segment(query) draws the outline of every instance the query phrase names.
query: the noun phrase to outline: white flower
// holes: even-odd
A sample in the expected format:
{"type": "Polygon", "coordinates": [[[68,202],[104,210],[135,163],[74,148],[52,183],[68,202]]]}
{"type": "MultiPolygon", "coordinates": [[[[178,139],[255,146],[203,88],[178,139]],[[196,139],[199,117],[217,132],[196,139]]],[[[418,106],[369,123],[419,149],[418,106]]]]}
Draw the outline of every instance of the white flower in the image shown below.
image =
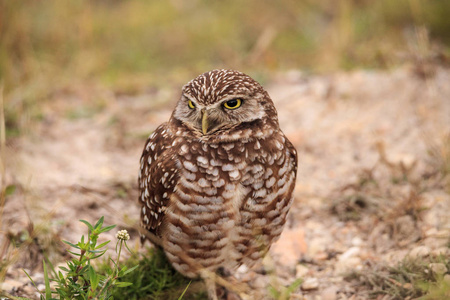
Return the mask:
{"type": "Polygon", "coordinates": [[[126,241],[130,239],[130,237],[127,231],[128,230],[121,230],[117,232],[116,237],[117,239],[121,240],[126,241]]]}

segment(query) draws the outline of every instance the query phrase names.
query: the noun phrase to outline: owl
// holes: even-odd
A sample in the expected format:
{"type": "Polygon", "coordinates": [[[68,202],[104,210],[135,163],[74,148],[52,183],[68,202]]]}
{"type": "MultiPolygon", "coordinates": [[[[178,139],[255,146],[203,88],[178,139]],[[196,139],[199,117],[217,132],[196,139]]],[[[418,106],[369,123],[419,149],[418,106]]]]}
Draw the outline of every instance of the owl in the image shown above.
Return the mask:
{"type": "MultiPolygon", "coordinates": [[[[141,213],[141,225],[145,231],[145,237],[162,248],[173,267],[182,274],[190,278],[201,277],[208,283],[208,278],[219,270],[228,270],[232,272],[242,265],[252,267],[264,257],[272,243],[279,238],[286,220],[286,216],[292,204],[297,170],[297,152],[279,127],[277,112],[269,95],[259,83],[241,72],[232,70],[214,70],[198,76],[183,87],[181,96],[168,122],[161,124],[148,138],[140,160],[139,184],[141,213]]],[[[212,288],[208,287],[209,299],[216,299],[212,288]]]]}

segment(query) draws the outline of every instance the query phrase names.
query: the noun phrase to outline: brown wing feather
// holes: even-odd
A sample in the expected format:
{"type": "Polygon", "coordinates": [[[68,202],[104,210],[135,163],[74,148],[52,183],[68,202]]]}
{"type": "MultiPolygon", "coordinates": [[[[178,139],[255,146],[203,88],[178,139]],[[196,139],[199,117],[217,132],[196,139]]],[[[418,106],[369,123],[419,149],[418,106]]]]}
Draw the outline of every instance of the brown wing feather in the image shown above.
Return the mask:
{"type": "Polygon", "coordinates": [[[172,148],[172,138],[166,122],[160,126],[151,134],[146,143],[140,162],[140,170],[138,179],[140,194],[139,201],[141,205],[141,226],[158,237],[160,236],[160,226],[164,219],[165,215],[165,210],[168,204],[171,195],[179,177],[175,162],[174,152],[172,148]]]}
{"type": "Polygon", "coordinates": [[[243,178],[242,184],[250,191],[242,204],[241,213],[240,235],[241,235],[240,243],[237,247],[243,256],[241,262],[251,266],[264,256],[273,242],[277,240],[282,230],[286,220],[286,216],[292,203],[297,171],[297,154],[292,144],[281,134],[268,139],[260,140],[248,145],[257,150],[249,154],[249,158],[252,162],[243,178]]]}

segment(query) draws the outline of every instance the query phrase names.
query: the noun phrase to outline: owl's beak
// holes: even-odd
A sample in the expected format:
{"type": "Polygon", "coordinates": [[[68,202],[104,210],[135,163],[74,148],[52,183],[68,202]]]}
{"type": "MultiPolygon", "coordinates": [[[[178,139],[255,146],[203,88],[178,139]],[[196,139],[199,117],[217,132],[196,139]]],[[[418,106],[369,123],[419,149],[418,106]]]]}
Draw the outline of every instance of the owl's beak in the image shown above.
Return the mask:
{"type": "Polygon", "coordinates": [[[202,131],[204,135],[206,135],[208,131],[208,114],[206,109],[202,109],[202,131]]]}

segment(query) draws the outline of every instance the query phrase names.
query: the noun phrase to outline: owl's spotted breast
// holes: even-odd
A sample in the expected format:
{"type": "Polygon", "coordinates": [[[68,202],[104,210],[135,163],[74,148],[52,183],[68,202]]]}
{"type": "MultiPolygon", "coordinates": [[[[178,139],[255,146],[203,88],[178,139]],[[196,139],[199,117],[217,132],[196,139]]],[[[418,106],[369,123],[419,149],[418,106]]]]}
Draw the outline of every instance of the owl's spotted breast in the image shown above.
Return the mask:
{"type": "MultiPolygon", "coordinates": [[[[262,127],[257,131],[254,138],[250,133],[243,139],[227,142],[222,141],[212,142],[190,137],[185,130],[163,126],[156,131],[147,143],[148,152],[143,155],[142,161],[144,165],[141,174],[141,192],[143,226],[161,237],[163,247],[169,259],[178,271],[190,277],[199,276],[199,271],[204,268],[214,271],[220,267],[233,269],[244,263],[251,266],[265,254],[273,241],[278,238],[285,222],[285,217],[291,204],[296,171],[296,152],[281,132],[262,127]],[[145,170],[154,172],[156,176],[147,176],[145,170]],[[161,146],[158,153],[155,147],[157,140],[161,146]],[[272,133],[267,136],[261,133],[264,131],[272,133]],[[172,143],[164,142],[171,139],[172,143]],[[168,163],[169,167],[161,166],[168,163]]],[[[245,134],[245,129],[239,133],[245,134]]]]}

